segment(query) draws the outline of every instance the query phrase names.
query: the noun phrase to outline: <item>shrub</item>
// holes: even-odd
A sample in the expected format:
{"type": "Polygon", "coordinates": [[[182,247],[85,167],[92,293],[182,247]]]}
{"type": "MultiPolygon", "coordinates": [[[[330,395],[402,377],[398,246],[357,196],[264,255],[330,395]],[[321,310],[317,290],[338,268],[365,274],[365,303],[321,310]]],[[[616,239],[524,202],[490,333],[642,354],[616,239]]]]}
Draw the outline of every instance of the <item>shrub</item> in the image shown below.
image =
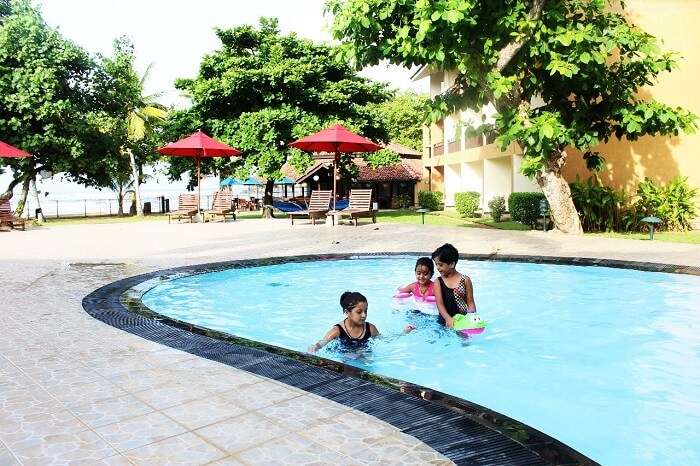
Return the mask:
{"type": "Polygon", "coordinates": [[[660,218],[663,222],[663,227],[670,230],[686,231],[691,229],[691,222],[696,214],[694,198],[697,194],[698,190],[689,186],[686,177],[677,176],[666,187],[658,186],[649,178],[639,183],[637,191],[638,200],[634,205],[638,217],[653,215],[660,218]]]}
{"type": "Polygon", "coordinates": [[[413,199],[410,195],[406,194],[402,194],[400,195],[399,195],[394,198],[397,204],[399,209],[405,209],[409,207],[413,204],[413,199]]]}
{"type": "Polygon", "coordinates": [[[503,196],[495,196],[488,204],[490,211],[491,216],[495,222],[500,222],[502,215],[506,210],[505,205],[505,200],[503,196]]]}
{"type": "Polygon", "coordinates": [[[437,191],[420,191],[418,194],[418,202],[420,207],[435,211],[436,210],[442,210],[443,193],[437,191]]]}
{"type": "Polygon", "coordinates": [[[634,225],[634,214],[630,217],[628,212],[629,199],[623,190],[618,191],[610,187],[601,185],[595,177],[589,177],[587,181],[582,183],[578,177],[570,186],[573,202],[579,214],[583,231],[619,231],[625,227],[622,225],[634,225]]]}
{"type": "Polygon", "coordinates": [[[461,217],[473,217],[475,212],[478,207],[480,198],[480,193],[472,191],[466,192],[455,193],[455,206],[457,211],[461,217]]]}
{"type": "Polygon", "coordinates": [[[541,200],[545,199],[545,195],[543,193],[535,192],[512,192],[508,198],[508,211],[510,212],[511,220],[519,222],[532,227],[536,222],[539,216],[539,205],[541,200]]]}

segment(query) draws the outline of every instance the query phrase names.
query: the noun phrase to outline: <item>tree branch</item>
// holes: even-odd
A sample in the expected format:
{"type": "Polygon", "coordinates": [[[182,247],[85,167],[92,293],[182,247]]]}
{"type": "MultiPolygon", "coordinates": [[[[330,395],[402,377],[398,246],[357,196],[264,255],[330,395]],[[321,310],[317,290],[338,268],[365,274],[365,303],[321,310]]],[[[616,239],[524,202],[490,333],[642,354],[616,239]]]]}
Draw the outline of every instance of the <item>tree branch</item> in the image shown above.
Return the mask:
{"type": "MultiPolygon", "coordinates": [[[[496,72],[502,72],[522,47],[530,38],[532,34],[532,29],[519,41],[511,42],[504,47],[499,52],[499,57],[494,69],[496,72]]],[[[534,0],[528,15],[528,19],[531,21],[536,21],[540,19],[544,6],[546,0],[534,0]]]]}

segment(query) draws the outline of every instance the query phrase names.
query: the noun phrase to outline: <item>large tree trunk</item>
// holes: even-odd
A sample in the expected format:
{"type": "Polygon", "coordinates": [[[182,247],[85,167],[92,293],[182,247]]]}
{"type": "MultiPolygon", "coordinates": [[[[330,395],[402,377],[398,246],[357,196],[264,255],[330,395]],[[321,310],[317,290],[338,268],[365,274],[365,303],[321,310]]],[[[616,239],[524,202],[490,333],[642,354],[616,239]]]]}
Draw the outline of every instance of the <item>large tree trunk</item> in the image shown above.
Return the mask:
{"type": "Polygon", "coordinates": [[[22,183],[22,188],[20,194],[20,198],[16,208],[15,213],[18,216],[22,216],[26,203],[29,190],[30,183],[33,176],[33,171],[31,174],[27,174],[22,183]]]}
{"type": "Polygon", "coordinates": [[[536,178],[538,183],[549,203],[551,216],[555,227],[558,231],[569,234],[582,234],[583,231],[578,214],[573,202],[570,189],[568,184],[561,174],[561,169],[565,163],[566,153],[562,151],[557,155],[553,155],[545,168],[544,172],[539,172],[536,178]]]}
{"type": "MultiPolygon", "coordinates": [[[[34,177],[31,181],[31,190],[32,196],[36,204],[36,208],[40,210],[41,208],[40,200],[36,184],[36,180],[34,177]]],[[[37,217],[37,221],[40,223],[44,223],[46,220],[44,216],[43,212],[40,211],[37,217]]]]}
{"type": "Polygon", "coordinates": [[[273,198],[274,180],[268,179],[266,183],[263,201],[263,206],[261,216],[263,218],[274,218],[273,205],[273,198]]]}
{"type": "Polygon", "coordinates": [[[135,158],[131,149],[127,149],[129,157],[130,165],[132,173],[133,183],[135,199],[137,214],[137,216],[143,216],[143,209],[141,204],[140,193],[140,185],[139,172],[138,168],[136,164],[135,158]]]}

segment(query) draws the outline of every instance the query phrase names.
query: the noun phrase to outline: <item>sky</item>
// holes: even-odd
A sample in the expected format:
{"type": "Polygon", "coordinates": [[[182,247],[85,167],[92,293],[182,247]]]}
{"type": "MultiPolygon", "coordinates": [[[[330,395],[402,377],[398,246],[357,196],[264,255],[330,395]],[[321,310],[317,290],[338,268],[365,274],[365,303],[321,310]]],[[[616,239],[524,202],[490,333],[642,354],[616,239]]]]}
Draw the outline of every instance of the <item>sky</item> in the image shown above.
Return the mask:
{"type": "MultiPolygon", "coordinates": [[[[330,42],[330,16],[323,16],[324,0],[200,0],[195,2],[182,0],[35,0],[48,24],[59,29],[61,33],[92,53],[111,54],[113,39],[123,35],[129,37],[134,44],[138,71],[143,72],[150,63],[154,63],[145,89],[148,93],[164,92],[161,103],[182,106],[187,103],[173,87],[175,78],[196,76],[202,55],[218,48],[220,44],[214,33],[214,27],[225,28],[243,24],[256,24],[261,16],[273,16],[279,18],[281,33],[295,32],[300,36],[320,42],[330,42]]],[[[362,75],[388,83],[397,88],[427,92],[427,82],[411,83],[411,70],[393,66],[379,66],[363,70],[362,75]]]]}

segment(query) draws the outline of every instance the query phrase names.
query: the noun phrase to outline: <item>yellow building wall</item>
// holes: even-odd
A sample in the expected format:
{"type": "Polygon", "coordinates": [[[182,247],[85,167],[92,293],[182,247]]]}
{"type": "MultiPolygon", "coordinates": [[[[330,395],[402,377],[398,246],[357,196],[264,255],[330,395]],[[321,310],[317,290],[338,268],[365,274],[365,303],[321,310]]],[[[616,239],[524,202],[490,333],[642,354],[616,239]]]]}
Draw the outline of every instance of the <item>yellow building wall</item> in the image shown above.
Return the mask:
{"type": "MultiPolygon", "coordinates": [[[[680,53],[678,69],[660,75],[659,80],[653,87],[642,89],[641,97],[651,97],[665,104],[683,107],[700,116],[700,15],[700,0],[628,0],[627,9],[630,20],[644,30],[660,39],[662,50],[680,53]]],[[[676,137],[645,137],[633,142],[614,139],[595,148],[606,160],[608,169],[598,174],[604,183],[617,188],[625,188],[629,194],[635,192],[637,184],[646,177],[663,184],[679,175],[687,176],[691,186],[700,187],[700,133],[691,135],[681,134],[676,137]]],[[[567,180],[573,181],[577,174],[584,180],[591,175],[579,153],[570,150],[563,173],[567,180]]]]}

